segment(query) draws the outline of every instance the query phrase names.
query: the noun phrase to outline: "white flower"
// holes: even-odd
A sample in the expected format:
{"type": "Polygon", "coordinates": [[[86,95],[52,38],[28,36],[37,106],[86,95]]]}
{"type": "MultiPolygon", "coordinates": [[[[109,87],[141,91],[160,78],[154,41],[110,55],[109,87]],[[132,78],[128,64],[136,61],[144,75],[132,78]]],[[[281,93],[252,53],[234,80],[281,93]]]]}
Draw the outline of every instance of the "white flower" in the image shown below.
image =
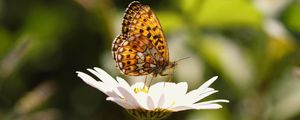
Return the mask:
{"type": "Polygon", "coordinates": [[[148,117],[159,119],[164,117],[170,113],[175,112],[186,110],[190,110],[195,109],[195,110],[206,109],[218,109],[223,107],[216,103],[221,102],[228,102],[230,101],[221,99],[208,101],[204,102],[197,102],[202,99],[218,91],[214,89],[209,87],[218,77],[213,77],[202,85],[197,89],[187,92],[188,86],[186,82],[175,83],[167,82],[159,82],[153,85],[149,88],[145,87],[143,82],[137,82],[131,86],[123,79],[117,76],[116,80],[108,74],[103,70],[95,67],[94,69],[86,69],[89,71],[97,77],[98,77],[99,81],[86,74],[82,72],[77,72],[78,76],[86,83],[95,88],[96,88],[104,93],[108,96],[106,100],[112,101],[116,103],[126,109],[130,113],[137,118],[141,118],[148,117]],[[138,114],[142,112],[144,114],[138,114]],[[154,114],[158,112],[160,114],[154,114]]]}

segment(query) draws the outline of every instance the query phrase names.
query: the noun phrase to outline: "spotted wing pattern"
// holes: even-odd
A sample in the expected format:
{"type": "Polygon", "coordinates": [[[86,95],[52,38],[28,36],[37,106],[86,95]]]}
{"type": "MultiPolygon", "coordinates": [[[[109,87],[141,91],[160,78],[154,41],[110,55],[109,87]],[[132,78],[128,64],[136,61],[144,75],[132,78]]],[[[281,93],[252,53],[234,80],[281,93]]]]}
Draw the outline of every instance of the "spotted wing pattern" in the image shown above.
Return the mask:
{"type": "Polygon", "coordinates": [[[151,74],[152,72],[155,76],[158,74],[169,64],[169,55],[167,43],[163,34],[161,26],[157,18],[153,12],[148,5],[144,5],[138,2],[139,1],[135,1],[130,4],[126,10],[123,21],[122,26],[122,33],[118,36],[116,38],[113,43],[112,50],[114,59],[118,68],[125,74],[134,76],[151,74]]]}

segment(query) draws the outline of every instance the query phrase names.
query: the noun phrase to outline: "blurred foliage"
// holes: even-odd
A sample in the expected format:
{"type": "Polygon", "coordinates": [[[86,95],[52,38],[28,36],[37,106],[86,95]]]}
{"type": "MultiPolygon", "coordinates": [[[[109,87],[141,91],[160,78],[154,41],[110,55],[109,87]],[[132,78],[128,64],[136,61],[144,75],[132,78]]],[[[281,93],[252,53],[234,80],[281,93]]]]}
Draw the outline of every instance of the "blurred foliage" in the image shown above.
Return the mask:
{"type": "MultiPolygon", "coordinates": [[[[142,3],[149,4],[158,16],[169,44],[171,61],[189,56],[192,58],[180,62],[176,69],[174,81],[187,81],[194,88],[213,76],[218,75],[220,79],[215,82],[213,87],[221,91],[213,98],[223,98],[231,100],[229,104],[225,104],[223,109],[207,111],[186,111],[173,114],[169,119],[176,120],[300,120],[300,53],[299,49],[300,37],[300,0],[186,0],[176,1],[172,0],[156,1],[149,1],[143,0],[142,3]]],[[[0,0],[0,120],[62,120],[66,119],[79,120],[85,119],[94,120],[109,120],[132,119],[123,109],[114,103],[105,101],[105,95],[84,83],[76,76],[75,71],[81,71],[96,66],[103,68],[113,74],[122,76],[114,66],[110,53],[111,43],[115,36],[121,32],[122,15],[127,6],[131,1],[111,0],[85,0],[63,1],[29,0],[25,1],[13,0],[0,0]]]]}

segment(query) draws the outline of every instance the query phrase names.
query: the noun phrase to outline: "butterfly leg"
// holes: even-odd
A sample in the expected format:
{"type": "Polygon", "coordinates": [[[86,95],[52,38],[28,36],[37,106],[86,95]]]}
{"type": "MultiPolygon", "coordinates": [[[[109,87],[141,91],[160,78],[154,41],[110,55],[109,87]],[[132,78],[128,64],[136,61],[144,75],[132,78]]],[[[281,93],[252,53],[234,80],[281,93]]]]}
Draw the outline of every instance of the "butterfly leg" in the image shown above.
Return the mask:
{"type": "Polygon", "coordinates": [[[152,81],[154,77],[152,76],[150,80],[150,83],[147,85],[145,84],[147,84],[147,75],[144,82],[144,87],[143,88],[144,90],[146,86],[149,88],[147,89],[149,89],[152,83],[152,81]]]}
{"type": "Polygon", "coordinates": [[[154,77],[153,75],[150,80],[150,82],[148,87],[149,89],[152,83],[152,81],[154,77]]]}
{"type": "Polygon", "coordinates": [[[145,77],[143,89],[146,87],[147,81],[147,74],[145,77]]]}
{"type": "Polygon", "coordinates": [[[161,73],[160,76],[166,76],[170,74],[167,74],[161,73]]]}

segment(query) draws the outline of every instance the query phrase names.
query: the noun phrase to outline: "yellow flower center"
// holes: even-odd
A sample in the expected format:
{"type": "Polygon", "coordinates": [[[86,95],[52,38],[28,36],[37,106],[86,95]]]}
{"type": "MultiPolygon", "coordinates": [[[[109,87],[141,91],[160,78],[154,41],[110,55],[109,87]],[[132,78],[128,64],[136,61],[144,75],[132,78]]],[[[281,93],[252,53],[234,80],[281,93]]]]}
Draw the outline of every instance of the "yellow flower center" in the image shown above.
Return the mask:
{"type": "Polygon", "coordinates": [[[141,92],[148,93],[148,89],[149,90],[147,86],[145,86],[141,88],[134,88],[134,92],[136,93],[141,92]]]}

